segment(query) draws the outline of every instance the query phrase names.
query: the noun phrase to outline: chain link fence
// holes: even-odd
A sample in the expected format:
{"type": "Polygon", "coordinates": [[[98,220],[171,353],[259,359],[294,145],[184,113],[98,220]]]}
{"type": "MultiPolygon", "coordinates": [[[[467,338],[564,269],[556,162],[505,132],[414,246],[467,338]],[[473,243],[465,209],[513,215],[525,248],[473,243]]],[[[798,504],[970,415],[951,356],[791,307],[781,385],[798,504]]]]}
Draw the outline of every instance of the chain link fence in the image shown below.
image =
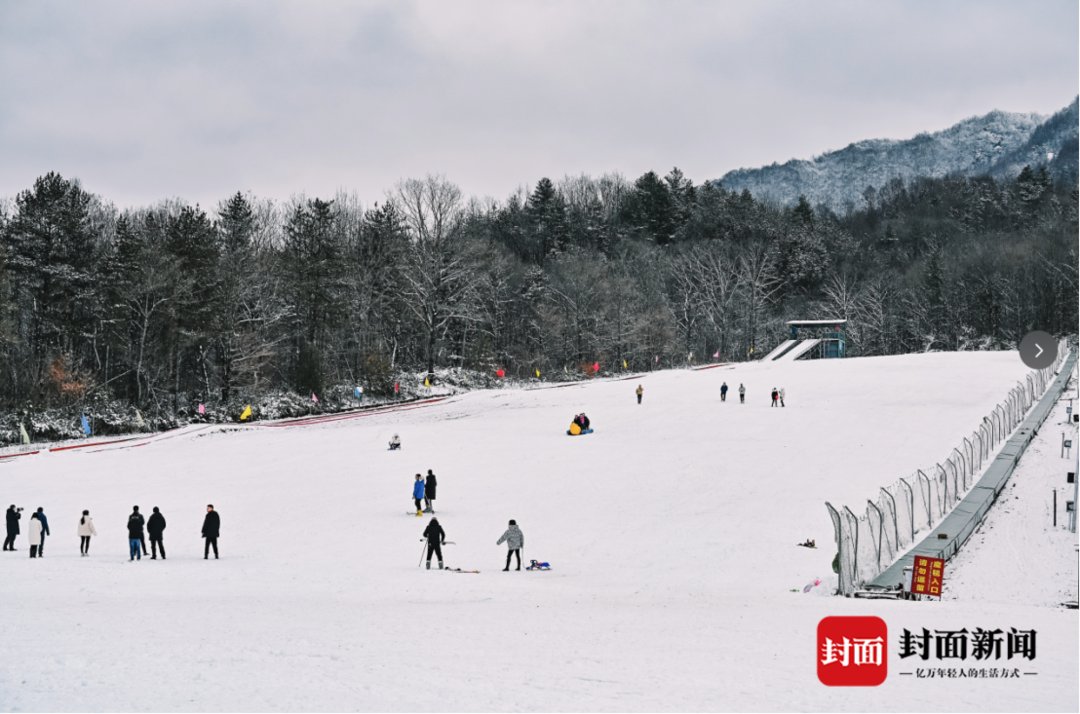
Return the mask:
{"type": "Polygon", "coordinates": [[[973,486],[995,451],[1022,421],[1029,410],[1045,392],[1058,370],[1068,350],[1068,342],[1061,340],[1054,365],[1030,373],[1012,388],[1005,399],[990,412],[970,435],[964,436],[943,461],[916,471],[880,488],[876,498],[867,500],[865,507],[835,507],[827,501],[826,506],[833,523],[838,549],[839,591],[845,595],[851,595],[886,569],[914,544],[919,533],[930,530],[946,516],[973,486]]]}

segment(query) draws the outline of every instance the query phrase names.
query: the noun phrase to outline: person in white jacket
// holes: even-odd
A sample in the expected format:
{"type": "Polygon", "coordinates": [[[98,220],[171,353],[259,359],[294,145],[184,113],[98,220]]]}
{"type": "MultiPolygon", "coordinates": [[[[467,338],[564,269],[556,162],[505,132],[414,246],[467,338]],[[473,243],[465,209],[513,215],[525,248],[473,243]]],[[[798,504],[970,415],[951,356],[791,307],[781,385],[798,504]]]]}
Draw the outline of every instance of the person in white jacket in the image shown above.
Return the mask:
{"type": "Polygon", "coordinates": [[[42,536],[42,524],[36,512],[31,514],[30,521],[28,527],[30,546],[30,558],[36,558],[38,553],[39,546],[42,536]]]}
{"type": "Polygon", "coordinates": [[[83,510],[78,529],[78,534],[80,537],[80,552],[82,557],[88,556],[89,545],[91,536],[96,536],[97,533],[88,510],[83,510]]]}

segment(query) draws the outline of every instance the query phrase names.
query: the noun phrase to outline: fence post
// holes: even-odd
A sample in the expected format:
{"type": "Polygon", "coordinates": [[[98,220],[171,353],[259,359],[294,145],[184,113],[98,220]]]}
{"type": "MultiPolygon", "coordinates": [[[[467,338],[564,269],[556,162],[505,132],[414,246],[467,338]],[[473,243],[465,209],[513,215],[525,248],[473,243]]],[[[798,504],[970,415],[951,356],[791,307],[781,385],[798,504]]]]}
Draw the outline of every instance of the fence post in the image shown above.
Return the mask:
{"type": "Polygon", "coordinates": [[[905,524],[906,528],[910,535],[909,544],[914,542],[915,533],[914,520],[914,499],[913,488],[905,479],[901,477],[898,482],[906,489],[906,500],[908,505],[909,519],[909,523],[905,524]]]}
{"type": "Polygon", "coordinates": [[[852,556],[852,588],[858,587],[861,584],[858,573],[859,534],[858,519],[848,507],[844,505],[844,510],[852,536],[852,547],[853,551],[852,556]]]}
{"type": "Polygon", "coordinates": [[[886,488],[881,487],[880,490],[883,497],[888,500],[891,505],[893,518],[894,544],[894,550],[898,553],[900,549],[898,521],[898,517],[895,498],[886,488]]]}
{"type": "Polygon", "coordinates": [[[921,469],[916,472],[921,479],[920,484],[920,490],[923,496],[924,504],[926,508],[927,518],[927,527],[931,529],[933,522],[933,513],[931,509],[930,492],[930,482],[928,477],[921,469]]]}

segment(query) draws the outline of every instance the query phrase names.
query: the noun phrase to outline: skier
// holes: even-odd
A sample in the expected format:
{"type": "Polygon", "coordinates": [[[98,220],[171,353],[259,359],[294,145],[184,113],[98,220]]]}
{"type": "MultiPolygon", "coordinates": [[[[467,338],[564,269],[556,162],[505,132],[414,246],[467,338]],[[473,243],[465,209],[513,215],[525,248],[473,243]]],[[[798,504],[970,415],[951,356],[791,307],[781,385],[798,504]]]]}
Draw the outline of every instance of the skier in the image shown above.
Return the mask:
{"type": "Polygon", "coordinates": [[[22,508],[17,508],[13,503],[6,512],[6,538],[3,544],[3,551],[14,551],[14,543],[17,536],[20,532],[19,521],[21,517],[22,508]]]}
{"type": "Polygon", "coordinates": [[[728,391],[728,386],[725,381],[722,385],[720,390],[721,396],[721,401],[724,402],[726,401],[726,395],[728,391]]]}
{"type": "Polygon", "coordinates": [[[144,539],[144,528],[145,520],[141,513],[139,513],[139,506],[133,506],[133,511],[129,516],[127,523],[129,538],[130,561],[134,561],[137,557],[141,562],[142,552],[142,543],[144,539]]]}
{"type": "Polygon", "coordinates": [[[204,559],[208,559],[209,552],[212,546],[215,555],[215,559],[219,559],[217,541],[220,531],[220,516],[214,509],[213,504],[208,504],[207,508],[207,512],[202,529],[202,535],[205,541],[204,559]]]}
{"type": "Polygon", "coordinates": [[[643,389],[642,385],[639,384],[635,391],[637,399],[637,403],[640,405],[642,403],[643,389]]]}
{"type": "Polygon", "coordinates": [[[745,403],[745,387],[741,382],[739,388],[740,403],[745,403]]]}
{"type": "Polygon", "coordinates": [[[775,386],[773,387],[771,393],[771,407],[775,407],[778,405],[778,401],[779,393],[775,386]]]}
{"type": "Polygon", "coordinates": [[[395,433],[389,443],[389,450],[397,450],[401,448],[401,441],[398,434],[395,433]]]}
{"type": "Polygon", "coordinates": [[[422,477],[419,473],[415,475],[413,491],[413,495],[416,511],[416,516],[422,516],[422,503],[421,503],[425,496],[425,485],[422,477]]]}
{"type": "Polygon", "coordinates": [[[509,570],[511,557],[516,555],[517,561],[517,566],[516,570],[521,571],[521,551],[524,545],[524,535],[517,525],[515,519],[510,519],[507,529],[497,542],[497,546],[505,541],[508,546],[506,565],[503,570],[504,572],[509,570]]]}
{"type": "Polygon", "coordinates": [[[780,387],[779,392],[779,399],[781,407],[785,407],[784,399],[785,397],[785,389],[782,387],[780,387]]]}
{"type": "Polygon", "coordinates": [[[435,514],[433,502],[436,498],[437,480],[435,475],[431,469],[428,469],[425,482],[424,497],[426,507],[424,512],[435,514]]]}
{"type": "Polygon", "coordinates": [[[441,545],[445,544],[445,532],[436,518],[432,518],[422,535],[427,541],[426,569],[431,569],[431,560],[433,553],[438,557],[438,569],[444,569],[443,558],[441,551],[441,545]]]}
{"type": "Polygon", "coordinates": [[[47,518],[43,511],[43,507],[37,507],[36,516],[40,523],[41,529],[40,541],[38,549],[38,557],[43,557],[43,553],[44,541],[46,536],[51,536],[51,532],[49,528],[47,518]]]}
{"type": "Polygon", "coordinates": [[[30,544],[30,549],[29,558],[35,558],[38,556],[39,542],[44,540],[44,536],[42,528],[42,524],[39,518],[39,513],[35,512],[31,514],[29,527],[28,528],[30,544]]]}
{"type": "Polygon", "coordinates": [[[97,533],[88,510],[84,510],[77,530],[80,537],[80,553],[81,557],[87,557],[88,553],[91,535],[96,537],[97,533]]]}
{"type": "Polygon", "coordinates": [[[165,550],[163,544],[163,532],[166,527],[166,522],[158,507],[153,507],[153,512],[147,522],[147,531],[149,535],[152,552],[151,559],[157,559],[157,553],[160,549],[162,560],[166,559],[165,550]]]}

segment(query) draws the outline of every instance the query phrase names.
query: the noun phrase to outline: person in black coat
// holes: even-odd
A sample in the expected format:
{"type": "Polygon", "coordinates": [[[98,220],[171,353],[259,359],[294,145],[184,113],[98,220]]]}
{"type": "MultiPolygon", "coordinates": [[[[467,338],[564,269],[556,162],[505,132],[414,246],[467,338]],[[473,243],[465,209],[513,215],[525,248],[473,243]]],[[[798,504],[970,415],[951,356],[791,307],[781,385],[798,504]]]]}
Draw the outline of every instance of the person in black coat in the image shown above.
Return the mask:
{"type": "Polygon", "coordinates": [[[139,511],[139,507],[136,505],[129,517],[127,524],[129,535],[129,540],[130,560],[141,559],[142,555],[141,545],[145,537],[144,530],[145,520],[143,516],[139,511]]]}
{"type": "Polygon", "coordinates": [[[208,504],[207,508],[207,512],[202,529],[202,535],[205,540],[204,560],[208,558],[211,547],[213,548],[215,559],[219,559],[217,541],[220,531],[220,516],[214,509],[213,504],[208,504]]]}
{"type": "Polygon", "coordinates": [[[427,557],[426,568],[431,569],[431,560],[433,553],[437,556],[439,569],[443,569],[443,557],[441,551],[441,545],[445,543],[445,533],[443,529],[436,518],[432,518],[422,535],[427,539],[427,557]]]}
{"type": "Polygon", "coordinates": [[[21,509],[17,509],[13,503],[6,512],[6,538],[3,544],[3,551],[14,551],[14,544],[16,536],[20,533],[19,521],[21,518],[21,509]]]}
{"type": "Polygon", "coordinates": [[[437,480],[435,475],[431,469],[428,469],[425,481],[425,486],[424,495],[426,507],[425,512],[435,514],[433,503],[436,497],[437,480]]]}
{"type": "Polygon", "coordinates": [[[37,519],[42,523],[42,529],[39,547],[38,548],[38,557],[43,557],[43,549],[46,536],[51,536],[47,518],[43,511],[43,507],[38,507],[36,512],[37,514],[37,519]]]}
{"type": "Polygon", "coordinates": [[[158,507],[154,507],[153,512],[148,521],[146,527],[150,540],[152,552],[151,559],[157,559],[157,553],[160,549],[162,560],[166,559],[166,556],[163,544],[163,532],[166,527],[166,522],[158,507]]]}

